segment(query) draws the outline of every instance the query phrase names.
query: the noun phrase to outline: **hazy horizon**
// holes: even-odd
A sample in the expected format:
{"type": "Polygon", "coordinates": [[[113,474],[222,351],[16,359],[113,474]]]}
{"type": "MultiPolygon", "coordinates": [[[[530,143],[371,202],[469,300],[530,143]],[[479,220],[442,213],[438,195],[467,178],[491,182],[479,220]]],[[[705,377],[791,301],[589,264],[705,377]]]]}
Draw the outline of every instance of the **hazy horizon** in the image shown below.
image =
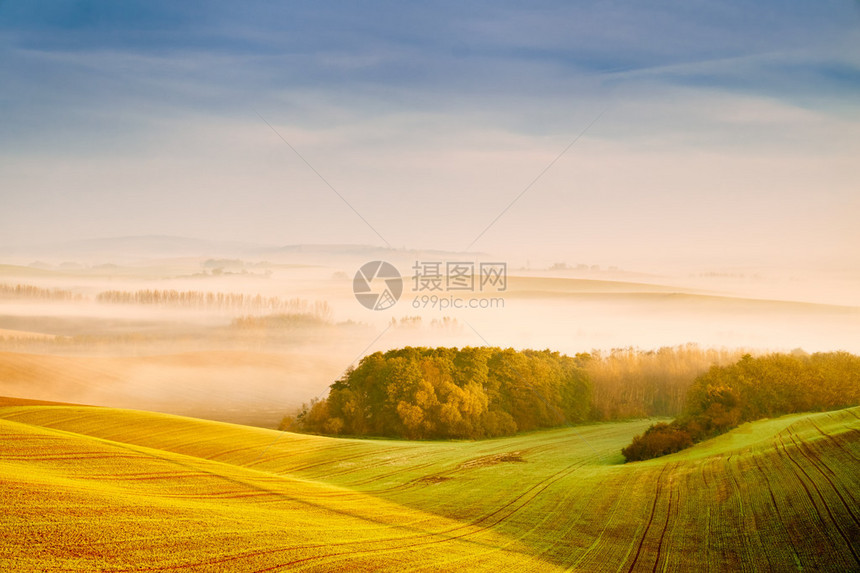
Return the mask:
{"type": "MultiPolygon", "coordinates": [[[[698,4],[669,0],[648,6],[551,0],[524,7],[511,2],[329,4],[90,2],[68,4],[0,2],[0,351],[44,354],[45,366],[68,354],[70,373],[57,397],[80,386],[127,405],[139,396],[172,402],[206,401],[209,380],[238,409],[260,403],[268,392],[294,402],[312,398],[361,355],[406,344],[549,348],[568,353],[625,347],[654,348],[695,343],[710,348],[860,352],[860,24],[858,4],[834,1],[805,6],[777,2],[698,4]],[[398,301],[384,276],[355,276],[368,261],[389,261],[404,280],[398,301]],[[434,264],[471,268],[455,277],[437,275],[438,290],[418,290],[417,277],[434,264]],[[504,265],[511,285],[482,284],[481,265],[504,265]],[[494,304],[495,308],[443,308],[435,295],[494,304]],[[152,292],[190,293],[190,303],[152,303],[152,292]],[[317,304],[328,310],[312,320],[280,315],[317,304]],[[236,351],[237,367],[224,366],[219,353],[236,351]],[[225,307],[210,302],[219,297],[246,302],[225,307]],[[267,297],[273,306],[245,304],[254,297],[267,297]],[[170,355],[203,352],[189,363],[170,355]]],[[[24,370],[40,381],[60,374],[29,362],[24,370]]]]}
{"type": "Polygon", "coordinates": [[[848,570],[859,564],[860,421],[860,0],[723,2],[563,0],[390,1],[0,0],[0,500],[0,569],[19,570],[571,570],[848,570]]]}
{"type": "Polygon", "coordinates": [[[128,235],[171,235],[275,245],[333,243],[451,251],[476,250],[523,261],[560,261],[647,268],[816,267],[854,270],[860,261],[860,112],[856,96],[860,81],[860,13],[856,3],[830,2],[806,6],[729,2],[716,7],[664,1],[653,7],[548,2],[526,9],[513,4],[341,6],[324,10],[307,2],[280,7],[255,2],[244,6],[158,3],[113,5],[91,2],[36,8],[22,1],[0,4],[0,77],[5,89],[0,109],[1,245],[12,246],[128,235]]]}

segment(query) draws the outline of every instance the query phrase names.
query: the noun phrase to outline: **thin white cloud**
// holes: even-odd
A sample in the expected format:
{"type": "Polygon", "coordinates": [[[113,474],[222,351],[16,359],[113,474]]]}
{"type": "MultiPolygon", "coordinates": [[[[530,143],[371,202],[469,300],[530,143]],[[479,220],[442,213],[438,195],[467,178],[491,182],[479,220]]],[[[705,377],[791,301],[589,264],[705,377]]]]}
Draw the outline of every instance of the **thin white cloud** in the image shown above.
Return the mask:
{"type": "Polygon", "coordinates": [[[183,17],[162,32],[136,31],[137,43],[96,30],[36,30],[4,31],[0,149],[5,207],[0,217],[0,242],[157,232],[280,243],[318,242],[373,243],[376,239],[255,115],[261,113],[395,246],[457,249],[470,240],[606,105],[606,116],[475,246],[480,249],[528,253],[590,250],[607,258],[720,256],[762,259],[778,255],[786,244],[809,260],[834,252],[856,258],[859,241],[848,222],[860,216],[853,189],[860,188],[860,174],[851,159],[860,155],[860,119],[856,98],[859,39],[839,10],[810,16],[785,9],[766,30],[767,10],[733,5],[704,7],[669,2],[652,9],[595,2],[585,7],[550,2],[544,10],[506,6],[484,10],[401,8],[388,15],[322,12],[301,7],[294,21],[288,8],[252,6],[249,14],[215,9],[200,26],[183,17]]]}

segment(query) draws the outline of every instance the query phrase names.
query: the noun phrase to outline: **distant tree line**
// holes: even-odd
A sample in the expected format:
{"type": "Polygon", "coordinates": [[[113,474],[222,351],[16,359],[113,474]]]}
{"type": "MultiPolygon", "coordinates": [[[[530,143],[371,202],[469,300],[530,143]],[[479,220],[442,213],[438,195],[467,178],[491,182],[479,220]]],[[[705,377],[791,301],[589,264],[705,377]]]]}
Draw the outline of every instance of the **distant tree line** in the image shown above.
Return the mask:
{"type": "Polygon", "coordinates": [[[757,357],[746,354],[737,363],[727,366],[715,366],[697,378],[687,393],[687,408],[674,422],[653,425],[621,451],[628,461],[648,459],[676,452],[702,440],[721,434],[745,422],[792,413],[839,409],[860,404],[860,357],[844,352],[807,354],[773,354],[757,357]]]}
{"type": "Polygon", "coordinates": [[[285,420],[285,428],[328,434],[370,435],[418,439],[443,438],[476,438],[509,435],[516,432],[561,425],[567,421],[578,422],[588,419],[590,387],[584,366],[585,357],[571,357],[549,351],[517,350],[484,347],[448,348],[407,347],[402,349],[369,355],[332,385],[327,399],[313,402],[296,417],[285,420]]]}
{"type": "Polygon", "coordinates": [[[171,306],[195,309],[267,312],[283,313],[288,312],[312,314],[320,318],[330,319],[332,311],[328,304],[323,301],[310,302],[300,298],[284,299],[277,297],[266,297],[259,295],[248,295],[240,293],[209,292],[147,289],[134,291],[111,290],[99,293],[96,298],[97,302],[103,303],[171,306]]]}
{"type": "Polygon", "coordinates": [[[714,365],[729,365],[741,358],[745,350],[704,348],[694,344],[686,344],[674,347],[665,347],[655,350],[643,350],[631,347],[613,349],[609,351],[591,351],[586,367],[593,387],[591,418],[595,420],[613,420],[659,416],[677,416],[685,409],[687,392],[695,379],[714,365]]]}
{"type": "Polygon", "coordinates": [[[77,301],[84,300],[84,296],[80,294],[67,290],[55,288],[50,289],[38,287],[32,285],[18,284],[13,285],[9,284],[0,284],[0,297],[13,298],[21,298],[36,299],[56,301],[77,301]]]}
{"type": "MultiPolygon", "coordinates": [[[[393,317],[389,322],[389,327],[400,330],[418,330],[424,327],[424,323],[421,316],[405,316],[398,319],[393,317]]],[[[444,317],[430,319],[429,328],[435,330],[447,330],[456,333],[462,331],[462,325],[458,322],[456,318],[446,316],[444,317]]]]}
{"type": "MultiPolygon", "coordinates": [[[[332,309],[326,301],[310,301],[299,298],[284,299],[276,296],[268,297],[238,293],[211,292],[147,289],[134,291],[114,290],[105,291],[96,295],[95,300],[99,303],[167,306],[206,310],[218,310],[248,312],[268,312],[278,315],[290,314],[308,316],[321,320],[330,320],[332,316],[332,309]]],[[[0,283],[0,298],[23,298],[56,301],[72,301],[76,302],[88,300],[87,296],[68,290],[53,288],[45,288],[24,284],[12,284],[0,283]]]]}
{"type": "Polygon", "coordinates": [[[269,315],[248,315],[236,318],[231,323],[231,327],[240,330],[268,330],[273,329],[277,330],[319,326],[329,324],[328,320],[324,318],[328,314],[323,312],[315,312],[282,313],[269,315]]]}

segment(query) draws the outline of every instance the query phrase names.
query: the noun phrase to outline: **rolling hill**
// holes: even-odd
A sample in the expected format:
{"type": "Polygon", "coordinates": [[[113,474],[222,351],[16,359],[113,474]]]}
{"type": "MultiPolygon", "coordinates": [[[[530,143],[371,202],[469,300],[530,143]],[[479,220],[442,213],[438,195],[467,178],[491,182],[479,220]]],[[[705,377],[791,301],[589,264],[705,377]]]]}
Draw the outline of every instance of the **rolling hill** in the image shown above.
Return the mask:
{"type": "Polygon", "coordinates": [[[845,571],[859,569],[860,409],[789,416],[752,423],[680,453],[647,462],[623,465],[619,449],[649,424],[649,420],[576,427],[477,442],[422,442],[340,439],[294,434],[148,412],[89,407],[20,405],[0,408],[0,507],[0,568],[7,570],[110,570],[188,571],[367,570],[673,571],[788,570],[845,571]]]}

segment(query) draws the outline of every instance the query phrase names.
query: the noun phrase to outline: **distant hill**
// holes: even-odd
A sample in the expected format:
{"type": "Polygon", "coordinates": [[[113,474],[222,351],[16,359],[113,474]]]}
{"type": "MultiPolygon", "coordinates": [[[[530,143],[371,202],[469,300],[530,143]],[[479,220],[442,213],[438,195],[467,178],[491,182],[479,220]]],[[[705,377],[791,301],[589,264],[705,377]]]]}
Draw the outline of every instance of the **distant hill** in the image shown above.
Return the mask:
{"type": "Polygon", "coordinates": [[[20,398],[4,396],[0,396],[0,407],[13,406],[75,406],[80,404],[73,404],[66,402],[60,402],[20,398]]]}
{"type": "Polygon", "coordinates": [[[132,258],[228,255],[243,252],[255,246],[242,243],[211,241],[182,237],[154,235],[100,238],[15,247],[4,247],[0,252],[3,255],[28,256],[36,258],[59,259],[77,259],[96,260],[132,258]]]}
{"type": "Polygon", "coordinates": [[[370,245],[350,244],[311,244],[271,245],[159,235],[147,235],[98,238],[10,247],[0,247],[0,256],[29,257],[35,260],[34,268],[49,268],[62,262],[71,265],[75,262],[126,262],[134,259],[190,257],[250,257],[276,260],[287,259],[292,260],[315,259],[323,261],[334,260],[376,259],[414,261],[419,257],[462,257],[463,253],[449,253],[441,251],[396,249],[370,245]]]}

